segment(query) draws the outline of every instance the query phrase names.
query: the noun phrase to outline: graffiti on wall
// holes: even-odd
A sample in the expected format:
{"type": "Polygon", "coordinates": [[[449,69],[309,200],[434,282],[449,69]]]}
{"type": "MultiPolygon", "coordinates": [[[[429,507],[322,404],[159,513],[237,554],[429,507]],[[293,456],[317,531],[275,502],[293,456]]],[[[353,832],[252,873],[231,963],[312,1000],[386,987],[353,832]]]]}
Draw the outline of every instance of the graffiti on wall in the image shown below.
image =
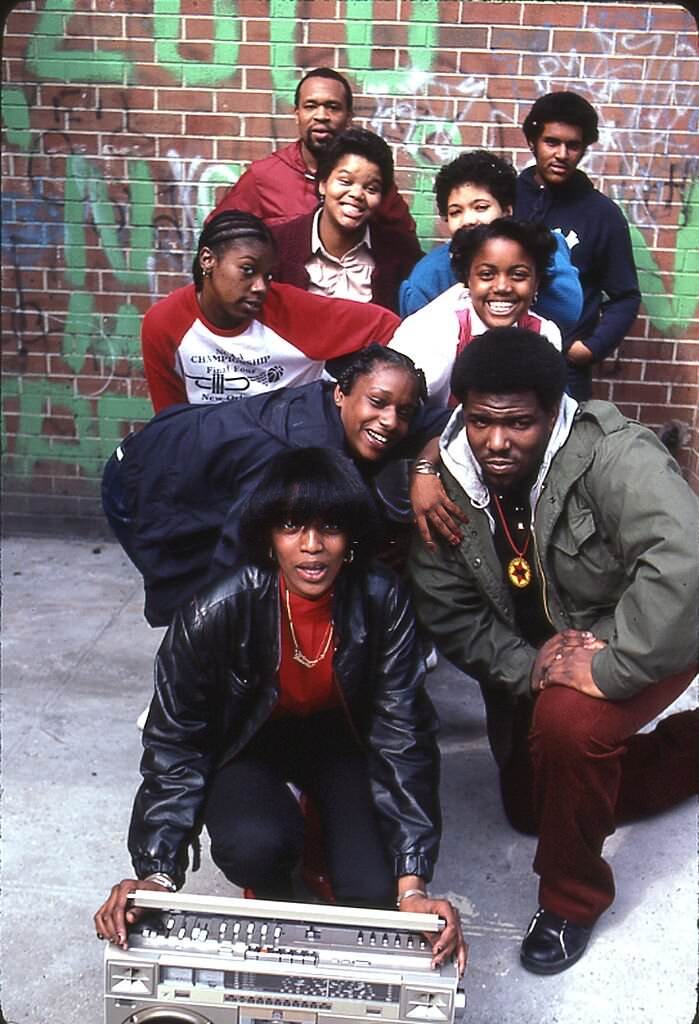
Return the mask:
{"type": "MultiPolygon", "coordinates": [[[[18,357],[59,337],[61,359],[74,374],[81,374],[88,358],[98,363],[101,375],[93,391],[77,396],[69,384],[19,375],[6,394],[17,404],[19,421],[14,471],[29,475],[39,459],[74,461],[88,474],[97,474],[100,460],[109,453],[123,422],[149,417],[148,400],[112,393],[111,385],[124,361],[138,374],[140,317],[144,306],[160,297],[159,274],[187,276],[199,230],[221,184],[232,184],[244,169],[242,163],[221,163],[181,154],[174,143],[163,160],[151,163],[152,142],[130,128],[129,89],[139,83],[139,65],[125,50],[83,51],[65,46],[64,22],[74,11],[74,0],[46,0],[24,56],[28,77],[38,83],[55,83],[52,129],[34,130],[31,113],[36,101],[32,86],[8,86],[2,97],[7,146],[28,157],[30,197],[5,195],[5,262],[15,270],[15,305],[10,316],[18,357]],[[51,247],[60,261],[69,298],[65,315],[46,311],[36,299],[27,299],[25,248],[51,247]],[[80,127],[100,125],[99,86],[113,86],[121,97],[120,121],[89,154],[80,127]],[[122,300],[109,315],[97,310],[92,285],[95,240],[122,300]],[[69,439],[45,437],[31,426],[47,403],[73,412],[76,430],[69,439]],[[62,195],[56,191],[54,180],[64,181],[62,195]]],[[[600,116],[601,141],[586,161],[586,169],[599,181],[613,162],[614,176],[605,190],[621,205],[629,219],[647,313],[657,330],[677,335],[696,314],[696,283],[699,272],[699,162],[690,149],[699,124],[699,84],[686,80],[687,64],[668,58],[662,81],[643,78],[641,60],[661,54],[661,33],[599,31],[595,34],[599,56],[591,62],[588,54],[539,54],[534,78],[537,94],[572,86],[594,104],[600,116]],[[647,240],[658,227],[673,230],[673,271],[661,271],[647,240]]],[[[410,5],[406,68],[372,71],[373,0],[355,0],[349,5],[344,27],[346,60],[358,90],[372,98],[368,126],[391,140],[401,163],[414,167],[412,211],[424,243],[435,236],[435,213],[432,189],[435,167],[453,158],[462,148],[462,127],[487,116],[490,146],[503,149],[502,131],[513,128],[512,106],[489,98],[487,75],[442,76],[436,71],[439,48],[438,0],[410,5]]],[[[235,0],[213,0],[213,41],[208,62],[185,58],[180,51],[181,18],[177,1],[153,0],[154,59],[176,88],[215,88],[229,83],[239,59],[241,31],[235,0]]],[[[298,76],[296,46],[301,5],[291,0],[270,0],[270,75],[276,108],[288,112],[298,76]]],[[[688,42],[681,44],[678,54],[696,55],[688,42]]],[[[514,100],[522,83],[513,77],[514,100]]]]}

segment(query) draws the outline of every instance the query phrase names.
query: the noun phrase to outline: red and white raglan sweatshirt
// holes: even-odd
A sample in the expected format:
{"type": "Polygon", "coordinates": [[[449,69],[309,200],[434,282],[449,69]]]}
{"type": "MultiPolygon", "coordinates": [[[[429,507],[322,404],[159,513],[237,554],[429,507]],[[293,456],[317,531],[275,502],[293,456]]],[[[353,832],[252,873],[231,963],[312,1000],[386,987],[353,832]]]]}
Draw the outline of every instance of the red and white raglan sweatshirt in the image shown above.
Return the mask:
{"type": "Polygon", "coordinates": [[[250,397],[279,388],[305,384],[325,377],[325,361],[360,350],[373,342],[387,344],[400,322],[398,317],[387,309],[375,305],[314,295],[292,286],[272,282],[260,315],[239,329],[223,330],[209,322],[198,305],[194,284],[178,289],[149,309],[143,320],[141,336],[145,373],[153,405],[156,413],[176,403],[204,404],[250,397]]]}

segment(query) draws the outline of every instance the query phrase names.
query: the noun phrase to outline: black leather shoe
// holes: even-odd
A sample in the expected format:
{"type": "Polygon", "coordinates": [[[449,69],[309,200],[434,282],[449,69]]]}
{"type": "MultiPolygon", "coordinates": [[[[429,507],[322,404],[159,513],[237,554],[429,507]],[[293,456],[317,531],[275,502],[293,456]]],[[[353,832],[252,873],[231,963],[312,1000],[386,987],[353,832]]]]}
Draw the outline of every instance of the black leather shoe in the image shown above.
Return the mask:
{"type": "Polygon", "coordinates": [[[586,928],[564,919],[553,913],[539,908],[533,917],[521,946],[520,957],[523,966],[534,973],[545,974],[552,974],[560,972],[572,966],[584,953],[593,928],[586,928]]]}

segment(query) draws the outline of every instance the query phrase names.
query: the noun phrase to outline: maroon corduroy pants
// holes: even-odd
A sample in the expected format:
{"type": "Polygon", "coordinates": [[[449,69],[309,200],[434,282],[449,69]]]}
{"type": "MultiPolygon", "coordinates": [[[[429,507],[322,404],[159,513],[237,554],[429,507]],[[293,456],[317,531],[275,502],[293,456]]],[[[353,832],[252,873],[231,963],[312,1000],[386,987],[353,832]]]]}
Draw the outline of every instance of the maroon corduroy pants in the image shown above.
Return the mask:
{"type": "Polygon", "coordinates": [[[627,701],[609,701],[589,697],[567,687],[551,685],[532,702],[522,703],[517,712],[512,755],[501,771],[501,789],[505,811],[514,828],[539,836],[533,868],[540,876],[539,903],[544,909],[589,928],[614,899],[613,872],[601,855],[605,838],[614,832],[616,825],[668,809],[697,792],[699,771],[699,710],[681,712],[662,719],[651,733],[637,732],[662,712],[687,688],[696,670],[692,669],[651,685],[627,701]]]}

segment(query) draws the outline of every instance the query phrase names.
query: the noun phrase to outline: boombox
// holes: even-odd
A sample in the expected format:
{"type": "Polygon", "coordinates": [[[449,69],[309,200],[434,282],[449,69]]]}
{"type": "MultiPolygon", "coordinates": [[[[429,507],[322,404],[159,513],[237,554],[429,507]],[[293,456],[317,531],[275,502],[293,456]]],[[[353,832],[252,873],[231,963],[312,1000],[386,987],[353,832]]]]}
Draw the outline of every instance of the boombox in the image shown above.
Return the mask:
{"type": "Polygon", "coordinates": [[[136,891],[133,904],[150,910],[130,931],[128,951],[109,945],[105,954],[105,1024],[359,1024],[389,1022],[400,1024],[451,1024],[466,1003],[454,964],[433,970],[430,947],[422,933],[439,930],[444,924],[438,916],[331,906],[136,891]]]}

